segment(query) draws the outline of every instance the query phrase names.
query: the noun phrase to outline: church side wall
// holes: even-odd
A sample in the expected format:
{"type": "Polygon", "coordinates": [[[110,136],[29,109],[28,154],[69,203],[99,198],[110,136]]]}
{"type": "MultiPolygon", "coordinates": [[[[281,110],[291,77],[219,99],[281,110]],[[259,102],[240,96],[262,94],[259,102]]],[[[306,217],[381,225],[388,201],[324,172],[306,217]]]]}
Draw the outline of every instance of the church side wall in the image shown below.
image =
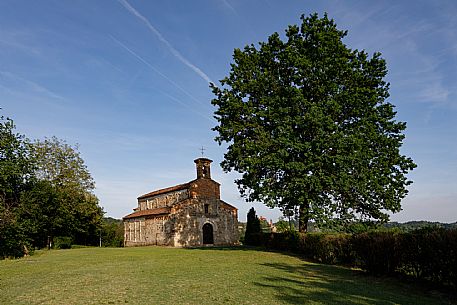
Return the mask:
{"type": "Polygon", "coordinates": [[[170,216],[157,216],[159,217],[143,218],[137,218],[126,220],[124,220],[124,246],[128,247],[131,246],[159,245],[166,246],[173,246],[172,233],[172,227],[170,224],[170,216]]]}
{"type": "Polygon", "coordinates": [[[189,193],[187,189],[183,190],[172,192],[152,197],[139,200],[138,204],[139,210],[155,209],[156,208],[170,207],[174,204],[178,202],[186,199],[189,197],[189,193]]]}

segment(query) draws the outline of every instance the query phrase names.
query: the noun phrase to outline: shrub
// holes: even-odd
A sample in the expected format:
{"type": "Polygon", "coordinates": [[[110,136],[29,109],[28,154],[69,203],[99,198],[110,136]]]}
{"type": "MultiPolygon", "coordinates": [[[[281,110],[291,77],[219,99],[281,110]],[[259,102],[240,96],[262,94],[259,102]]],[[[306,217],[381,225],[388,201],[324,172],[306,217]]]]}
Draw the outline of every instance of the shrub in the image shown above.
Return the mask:
{"type": "Polygon", "coordinates": [[[255,246],[266,246],[268,243],[269,238],[270,234],[266,233],[258,232],[256,233],[246,234],[245,237],[245,243],[246,245],[255,246]]]}
{"type": "Polygon", "coordinates": [[[449,230],[441,228],[426,228],[403,234],[402,245],[402,261],[401,272],[415,277],[424,279],[453,286],[457,286],[457,229],[449,230]]]}
{"type": "Polygon", "coordinates": [[[72,245],[72,238],[68,236],[59,236],[54,239],[54,247],[58,249],[71,249],[72,245]]]}
{"type": "Polygon", "coordinates": [[[0,259],[9,258],[15,258],[22,257],[29,254],[33,249],[30,244],[29,239],[25,235],[21,226],[15,220],[11,218],[5,217],[6,214],[0,214],[0,259]]]}
{"type": "Polygon", "coordinates": [[[301,237],[297,231],[287,231],[282,233],[273,233],[264,235],[264,244],[267,248],[272,249],[283,251],[287,251],[298,252],[300,247],[300,241],[301,237]]]}
{"type": "Polygon", "coordinates": [[[363,269],[372,274],[380,275],[393,274],[397,269],[400,263],[401,257],[401,251],[399,235],[398,233],[390,232],[368,232],[365,233],[353,235],[351,243],[356,257],[356,261],[360,266],[363,269]]]}
{"type": "Polygon", "coordinates": [[[300,254],[310,259],[328,264],[351,264],[354,260],[353,253],[351,249],[350,238],[351,234],[339,234],[317,233],[300,234],[296,231],[287,231],[283,233],[279,233],[263,234],[263,245],[270,249],[282,251],[289,251],[300,254]]]}
{"type": "Polygon", "coordinates": [[[310,233],[303,236],[303,240],[301,248],[301,252],[307,257],[314,260],[327,264],[351,264],[354,260],[350,239],[351,234],[339,234],[317,233],[310,233]]]}
{"type": "Polygon", "coordinates": [[[123,220],[119,220],[111,218],[104,218],[103,223],[101,227],[101,232],[102,245],[105,247],[123,247],[124,241],[124,227],[122,221],[123,220]]]}
{"type": "Polygon", "coordinates": [[[391,275],[397,273],[446,285],[457,289],[457,229],[427,228],[405,233],[397,231],[375,231],[356,234],[322,233],[315,233],[301,234],[294,231],[266,234],[259,233],[252,235],[257,245],[280,251],[289,251],[300,254],[309,259],[328,264],[342,264],[361,268],[369,273],[376,275],[391,275]]]}

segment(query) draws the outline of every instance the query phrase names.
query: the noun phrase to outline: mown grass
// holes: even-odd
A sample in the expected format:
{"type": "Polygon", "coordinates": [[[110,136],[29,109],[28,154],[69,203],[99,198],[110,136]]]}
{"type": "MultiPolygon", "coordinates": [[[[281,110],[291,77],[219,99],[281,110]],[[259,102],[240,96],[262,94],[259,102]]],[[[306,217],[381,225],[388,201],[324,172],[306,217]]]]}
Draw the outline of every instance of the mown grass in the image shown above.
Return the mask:
{"type": "Polygon", "coordinates": [[[231,248],[183,249],[152,247],[140,248],[88,248],[48,251],[39,251],[33,256],[24,259],[0,261],[0,304],[219,304],[428,304],[452,304],[450,297],[435,293],[391,279],[380,279],[364,275],[361,272],[340,267],[310,263],[289,255],[244,248],[231,248]]]}

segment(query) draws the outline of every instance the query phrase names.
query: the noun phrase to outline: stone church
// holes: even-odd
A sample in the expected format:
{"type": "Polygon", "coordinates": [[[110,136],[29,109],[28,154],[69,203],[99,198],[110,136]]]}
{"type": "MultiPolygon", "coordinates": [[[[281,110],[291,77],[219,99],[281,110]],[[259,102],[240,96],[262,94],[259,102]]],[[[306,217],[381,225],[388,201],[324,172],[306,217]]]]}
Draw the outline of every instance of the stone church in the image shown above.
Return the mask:
{"type": "Polygon", "coordinates": [[[180,247],[210,245],[235,245],[238,241],[238,233],[237,208],[220,199],[220,184],[211,179],[210,163],[213,161],[206,158],[199,158],[194,161],[196,164],[197,178],[187,183],[151,192],[138,197],[138,205],[131,214],[127,215],[123,218],[124,226],[124,246],[130,246],[159,245],[180,247]]]}

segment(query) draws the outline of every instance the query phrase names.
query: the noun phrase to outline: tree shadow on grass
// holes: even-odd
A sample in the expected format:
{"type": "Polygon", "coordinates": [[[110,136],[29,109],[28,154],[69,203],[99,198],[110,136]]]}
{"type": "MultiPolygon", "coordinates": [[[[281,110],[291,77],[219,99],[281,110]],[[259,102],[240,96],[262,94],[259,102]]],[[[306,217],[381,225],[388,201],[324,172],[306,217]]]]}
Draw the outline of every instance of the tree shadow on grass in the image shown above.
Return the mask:
{"type": "Polygon", "coordinates": [[[207,246],[206,246],[185,247],[185,249],[190,250],[211,250],[232,251],[255,251],[266,252],[266,249],[261,247],[246,246],[242,245],[238,246],[215,246],[209,245],[207,246]]]}
{"type": "MultiPolygon", "coordinates": [[[[430,291],[430,287],[426,288],[415,284],[406,283],[390,277],[386,278],[370,276],[360,270],[356,270],[345,267],[315,263],[304,261],[300,265],[281,263],[260,263],[265,269],[265,273],[274,275],[265,275],[261,281],[254,282],[254,285],[268,289],[273,289],[279,302],[289,304],[370,304],[374,305],[389,304],[413,304],[417,305],[444,304],[457,304],[456,296],[435,291],[430,291]]],[[[291,252],[273,251],[262,247],[244,246],[206,246],[204,247],[190,247],[185,249],[192,250],[248,251],[274,252],[304,260],[302,256],[291,252]]]]}
{"type": "Polygon", "coordinates": [[[411,286],[393,279],[385,279],[368,276],[360,271],[348,269],[343,267],[324,265],[309,263],[304,263],[298,266],[280,263],[262,263],[264,267],[275,270],[274,276],[264,276],[262,282],[254,282],[256,286],[275,290],[277,299],[283,303],[294,304],[304,304],[308,303],[319,304],[371,304],[375,305],[388,304],[454,304],[450,299],[441,295],[431,296],[411,286]]]}

